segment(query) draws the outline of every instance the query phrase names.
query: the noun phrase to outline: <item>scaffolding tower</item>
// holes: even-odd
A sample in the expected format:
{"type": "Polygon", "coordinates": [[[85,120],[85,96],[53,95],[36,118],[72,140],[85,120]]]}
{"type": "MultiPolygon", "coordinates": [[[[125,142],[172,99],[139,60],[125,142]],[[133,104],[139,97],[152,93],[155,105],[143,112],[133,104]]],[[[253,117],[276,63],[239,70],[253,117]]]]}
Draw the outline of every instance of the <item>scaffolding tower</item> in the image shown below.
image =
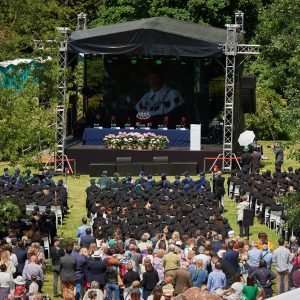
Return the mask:
{"type": "Polygon", "coordinates": [[[236,61],[237,55],[252,55],[259,54],[259,45],[255,45],[241,44],[238,43],[238,34],[243,33],[244,31],[244,13],[239,11],[235,13],[235,24],[226,24],[227,30],[227,38],[226,42],[224,46],[224,53],[226,57],[225,82],[224,118],[223,139],[222,167],[224,171],[230,171],[232,168],[232,160],[237,158],[233,152],[234,118],[234,109],[235,95],[236,83],[235,85],[236,77],[236,61]]]}

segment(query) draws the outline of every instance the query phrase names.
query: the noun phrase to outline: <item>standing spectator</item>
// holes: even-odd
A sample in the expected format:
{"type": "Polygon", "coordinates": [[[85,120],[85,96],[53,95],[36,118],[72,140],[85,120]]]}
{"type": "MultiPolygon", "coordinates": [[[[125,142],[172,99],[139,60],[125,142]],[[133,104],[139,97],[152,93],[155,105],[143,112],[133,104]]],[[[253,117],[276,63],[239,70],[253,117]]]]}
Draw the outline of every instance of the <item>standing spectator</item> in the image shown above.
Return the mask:
{"type": "Polygon", "coordinates": [[[10,288],[12,280],[12,278],[9,273],[6,272],[7,268],[5,264],[2,264],[0,267],[0,299],[7,299],[10,292],[10,288]]]}
{"type": "Polygon", "coordinates": [[[99,286],[98,282],[94,281],[91,284],[91,288],[86,292],[83,298],[83,300],[89,300],[91,299],[91,295],[90,291],[91,292],[95,293],[93,295],[97,294],[96,295],[96,298],[94,295],[92,299],[99,300],[104,300],[104,295],[102,291],[99,287],[99,286]]]}
{"type": "Polygon", "coordinates": [[[206,283],[208,274],[207,269],[206,271],[203,267],[203,261],[200,259],[196,261],[196,265],[194,267],[194,265],[189,268],[189,272],[191,272],[192,276],[192,278],[193,286],[196,287],[200,288],[206,283]]]}
{"type": "Polygon", "coordinates": [[[120,288],[118,284],[118,276],[120,276],[119,271],[119,260],[112,256],[112,253],[110,249],[108,252],[108,256],[105,260],[106,266],[106,276],[108,293],[107,298],[108,300],[112,300],[113,298],[113,292],[114,294],[114,300],[120,300],[120,288]]]}
{"type": "Polygon", "coordinates": [[[1,252],[1,256],[0,265],[5,264],[7,268],[7,269],[6,273],[7,271],[12,277],[14,273],[15,273],[16,269],[13,263],[10,259],[10,252],[6,250],[4,250],[1,252]]]}
{"type": "Polygon", "coordinates": [[[292,287],[296,288],[300,288],[300,265],[299,263],[296,267],[295,265],[295,269],[292,273],[291,278],[292,276],[291,280],[291,283],[292,287]]]}
{"type": "Polygon", "coordinates": [[[66,300],[74,300],[75,298],[75,273],[77,265],[76,259],[71,255],[73,248],[73,243],[69,241],[66,245],[65,250],[66,254],[62,257],[61,256],[60,265],[60,274],[63,293],[63,299],[66,300]]]}
{"type": "Polygon", "coordinates": [[[174,276],[175,271],[179,269],[180,263],[180,259],[178,255],[176,254],[175,253],[175,247],[174,245],[170,245],[168,251],[169,249],[169,252],[163,256],[163,265],[165,272],[165,274],[171,274],[174,276]]]}
{"type": "Polygon", "coordinates": [[[249,152],[249,147],[247,146],[245,146],[243,150],[244,152],[241,157],[241,162],[240,160],[241,167],[241,171],[242,169],[243,174],[249,174],[250,167],[251,161],[251,156],[249,152]]]}
{"type": "Polygon", "coordinates": [[[260,167],[261,154],[257,151],[257,148],[255,148],[253,152],[251,154],[251,172],[259,173],[260,167]]]}
{"type": "MultiPolygon", "coordinates": [[[[140,281],[140,277],[138,273],[137,272],[133,270],[133,266],[132,262],[128,262],[126,265],[126,270],[128,271],[124,274],[123,281],[125,288],[125,289],[131,287],[132,283],[135,281],[140,281]]],[[[124,292],[125,294],[125,291],[124,292]]]]}
{"type": "Polygon", "coordinates": [[[43,270],[41,265],[37,263],[38,259],[36,255],[34,254],[32,254],[29,258],[29,263],[25,265],[22,275],[26,283],[27,289],[31,283],[31,278],[32,276],[36,277],[37,282],[39,286],[39,290],[40,292],[43,284],[44,277],[43,270]]]}
{"type": "Polygon", "coordinates": [[[258,235],[259,241],[258,239],[258,244],[257,248],[260,250],[262,250],[262,245],[265,243],[267,243],[268,247],[268,250],[273,250],[273,245],[269,240],[268,242],[268,237],[266,233],[259,233],[258,235]]]}
{"type": "Polygon", "coordinates": [[[143,286],[143,299],[146,300],[147,300],[148,296],[150,296],[154,288],[157,284],[159,281],[158,273],[157,272],[153,267],[151,263],[151,260],[147,258],[144,262],[145,268],[145,272],[143,273],[143,277],[141,283],[142,288],[143,286]]]}
{"type": "Polygon", "coordinates": [[[200,246],[198,250],[199,254],[195,256],[193,262],[195,263],[200,259],[202,260],[203,264],[203,268],[206,269],[209,265],[211,261],[211,257],[210,256],[205,254],[205,248],[204,246],[200,246]]]}
{"type": "Polygon", "coordinates": [[[87,282],[90,283],[94,281],[98,282],[100,289],[102,289],[103,290],[106,283],[106,266],[102,260],[100,251],[96,250],[92,255],[92,258],[88,259],[87,264],[87,271],[86,275],[87,279],[87,282]]]}
{"type": "Polygon", "coordinates": [[[255,279],[252,277],[248,276],[246,285],[244,285],[243,290],[243,295],[245,299],[246,300],[256,300],[258,295],[260,292],[258,287],[256,283],[255,285],[255,279]]]}
{"type": "Polygon", "coordinates": [[[289,269],[289,265],[291,261],[291,254],[290,250],[285,247],[284,246],[284,240],[285,239],[281,238],[278,241],[279,246],[278,248],[274,250],[273,259],[274,264],[275,262],[276,272],[276,284],[277,294],[280,294],[289,290],[289,280],[288,275],[289,269]]]}
{"type": "Polygon", "coordinates": [[[271,250],[268,249],[268,245],[267,243],[263,243],[262,248],[261,257],[261,261],[262,259],[266,261],[267,267],[269,269],[271,269],[272,265],[272,261],[273,255],[271,251],[271,250]]]}
{"type": "Polygon", "coordinates": [[[251,276],[255,278],[257,283],[259,284],[259,288],[260,286],[264,291],[264,293],[267,298],[272,297],[272,283],[271,281],[276,278],[276,275],[269,269],[267,267],[266,261],[262,259],[259,264],[259,268],[252,272],[251,276]]]}
{"type": "Polygon", "coordinates": [[[216,174],[216,176],[213,176],[213,184],[214,192],[220,203],[222,211],[224,211],[224,200],[225,190],[224,185],[225,179],[226,178],[222,177],[222,172],[220,171],[219,170],[216,174]]]}
{"type": "Polygon", "coordinates": [[[85,231],[85,235],[83,236],[81,236],[80,241],[80,245],[83,249],[84,248],[90,249],[89,248],[92,243],[94,243],[96,244],[96,240],[94,236],[90,235],[92,234],[92,232],[91,228],[87,227],[85,231]]]}
{"type": "Polygon", "coordinates": [[[154,257],[152,262],[154,269],[156,269],[158,273],[160,281],[161,283],[164,279],[164,274],[163,259],[162,259],[164,255],[164,251],[163,249],[159,249],[155,257],[154,257]]]}
{"type": "Polygon", "coordinates": [[[86,229],[89,228],[90,228],[87,224],[87,218],[83,217],[82,220],[82,224],[77,230],[76,237],[77,235],[78,240],[78,244],[80,244],[80,241],[81,237],[86,235],[86,229]]]}
{"type": "Polygon", "coordinates": [[[256,247],[258,246],[257,242],[252,242],[252,249],[248,251],[248,263],[249,267],[248,270],[248,274],[251,275],[251,273],[259,267],[259,263],[261,259],[261,251],[256,247]]]}
{"type": "Polygon", "coordinates": [[[53,291],[54,297],[57,297],[58,295],[58,284],[60,273],[60,260],[63,255],[64,257],[65,252],[64,251],[60,246],[60,239],[57,237],[55,237],[54,240],[54,244],[50,249],[50,253],[52,262],[53,282],[53,291]]]}
{"type": "Polygon", "coordinates": [[[234,242],[229,242],[228,245],[228,249],[224,254],[223,252],[223,256],[222,260],[225,260],[229,262],[234,270],[237,272],[239,271],[239,252],[232,249],[234,248],[234,242]]]}
{"type": "Polygon", "coordinates": [[[244,235],[247,237],[249,237],[249,227],[248,225],[244,225],[244,210],[249,208],[248,196],[244,195],[240,197],[240,202],[237,206],[237,221],[239,225],[240,233],[240,237],[244,237],[244,235]]]}
{"type": "Polygon", "coordinates": [[[75,280],[75,299],[78,300],[80,299],[81,294],[84,281],[86,264],[87,260],[85,255],[81,254],[85,251],[87,251],[87,249],[85,248],[81,248],[81,250],[79,245],[74,246],[74,247],[71,255],[76,259],[76,263],[75,280]]]}
{"type": "Polygon", "coordinates": [[[275,143],[275,144],[272,149],[275,155],[275,170],[279,172],[281,172],[281,167],[283,163],[284,156],[283,149],[279,143],[275,143]]]}
{"type": "Polygon", "coordinates": [[[208,277],[207,287],[208,291],[213,292],[214,292],[218,289],[224,289],[226,285],[226,277],[224,273],[223,273],[221,269],[221,265],[218,261],[215,265],[215,270],[210,273],[208,277]]]}
{"type": "Polygon", "coordinates": [[[191,272],[188,271],[189,264],[187,262],[183,262],[180,269],[178,269],[175,273],[173,283],[174,281],[174,294],[177,295],[178,295],[185,292],[187,289],[193,286],[192,276],[191,272]]]}
{"type": "Polygon", "coordinates": [[[13,249],[13,253],[16,255],[18,262],[16,273],[17,276],[22,275],[22,274],[25,264],[27,258],[27,254],[26,249],[24,246],[24,242],[22,240],[18,242],[16,247],[13,249]]]}
{"type": "Polygon", "coordinates": [[[31,284],[29,286],[27,295],[29,300],[34,300],[35,294],[38,293],[39,289],[39,286],[36,281],[36,277],[34,276],[32,276],[31,279],[31,284]]]}

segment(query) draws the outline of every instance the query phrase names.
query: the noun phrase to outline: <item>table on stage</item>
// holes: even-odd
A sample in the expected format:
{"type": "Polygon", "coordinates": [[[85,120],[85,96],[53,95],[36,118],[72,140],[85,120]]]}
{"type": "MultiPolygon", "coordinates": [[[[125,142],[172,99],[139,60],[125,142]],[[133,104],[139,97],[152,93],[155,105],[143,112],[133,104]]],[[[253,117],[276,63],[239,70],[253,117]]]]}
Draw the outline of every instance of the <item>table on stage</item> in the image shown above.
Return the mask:
{"type": "Polygon", "coordinates": [[[82,143],[86,145],[105,145],[103,140],[106,135],[111,134],[117,134],[120,132],[136,132],[143,133],[150,132],[159,135],[167,136],[169,140],[168,147],[190,147],[190,130],[180,130],[170,129],[166,130],[158,129],[126,129],[120,128],[122,129],[104,128],[85,128],[82,139],[82,143]]]}

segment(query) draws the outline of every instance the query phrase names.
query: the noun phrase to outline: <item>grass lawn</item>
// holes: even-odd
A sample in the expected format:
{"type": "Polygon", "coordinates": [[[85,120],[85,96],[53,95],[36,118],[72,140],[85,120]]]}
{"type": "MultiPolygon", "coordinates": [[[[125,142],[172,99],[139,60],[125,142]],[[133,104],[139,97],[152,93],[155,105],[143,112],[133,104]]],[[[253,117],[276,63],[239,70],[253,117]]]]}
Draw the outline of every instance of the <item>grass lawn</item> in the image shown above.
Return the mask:
{"type": "MultiPolygon", "coordinates": [[[[89,176],[83,175],[76,179],[71,177],[67,177],[67,181],[69,192],[69,202],[70,212],[65,218],[62,226],[59,226],[58,232],[64,242],[68,240],[72,240],[76,243],[76,236],[75,236],[77,228],[81,225],[81,218],[86,215],[85,202],[86,198],[85,189],[89,183],[89,176]]],[[[259,232],[266,232],[268,235],[270,240],[276,248],[278,237],[276,233],[270,230],[263,225],[255,221],[255,225],[250,228],[250,241],[257,240],[257,236],[259,232]]],[[[227,197],[225,199],[225,211],[224,216],[228,219],[230,224],[236,233],[237,234],[239,233],[238,226],[236,223],[236,203],[227,197]]],[[[269,169],[272,171],[274,170],[274,155],[271,149],[266,146],[274,143],[272,142],[262,142],[264,153],[269,159],[262,162],[262,171],[269,169]]],[[[43,289],[43,294],[48,293],[53,300],[52,287],[52,274],[50,266],[51,264],[49,260],[46,274],[45,283],[43,289]]],[[[300,166],[300,164],[294,160],[287,158],[287,153],[285,153],[285,162],[283,166],[283,170],[287,170],[288,166],[292,166],[296,168],[300,166]]],[[[0,169],[7,165],[7,163],[0,163],[0,169]]],[[[211,175],[207,175],[208,179],[211,175]]],[[[170,180],[174,180],[171,176],[170,180]]],[[[55,298],[59,300],[63,298],[55,298]]],[[[56,177],[57,181],[60,178],[56,177]]]]}

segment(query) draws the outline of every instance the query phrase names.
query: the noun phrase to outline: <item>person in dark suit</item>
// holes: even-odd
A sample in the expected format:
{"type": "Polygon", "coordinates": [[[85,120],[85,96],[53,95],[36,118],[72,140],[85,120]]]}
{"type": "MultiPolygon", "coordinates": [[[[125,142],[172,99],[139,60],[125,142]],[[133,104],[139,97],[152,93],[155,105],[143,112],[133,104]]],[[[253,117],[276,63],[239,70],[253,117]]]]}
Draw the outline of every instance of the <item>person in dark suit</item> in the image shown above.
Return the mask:
{"type": "Polygon", "coordinates": [[[65,254],[64,249],[60,247],[60,239],[57,237],[55,237],[53,246],[50,249],[50,253],[52,261],[53,281],[53,291],[54,297],[57,297],[58,295],[58,281],[60,274],[60,264],[61,256],[62,258],[65,254]]]}
{"type": "Polygon", "coordinates": [[[215,174],[217,175],[213,175],[213,188],[214,192],[220,203],[222,210],[223,212],[224,210],[224,200],[225,190],[224,185],[225,179],[226,178],[222,177],[222,173],[223,172],[219,171],[215,174]]]}
{"type": "Polygon", "coordinates": [[[283,163],[284,153],[283,154],[283,149],[280,145],[279,143],[275,143],[275,144],[272,149],[275,155],[275,171],[280,172],[281,172],[281,167],[283,163]]]}
{"type": "Polygon", "coordinates": [[[71,255],[73,248],[73,243],[71,242],[67,242],[65,249],[66,254],[60,259],[60,274],[63,293],[63,299],[74,299],[75,279],[75,273],[77,265],[76,258],[71,255]]]}
{"type": "Polygon", "coordinates": [[[239,252],[232,249],[234,248],[234,242],[229,242],[228,245],[228,249],[223,255],[223,260],[224,260],[228,261],[231,265],[235,272],[238,272],[239,268],[239,262],[238,264],[239,256],[239,252]]]}
{"type": "Polygon", "coordinates": [[[81,237],[80,241],[80,245],[82,248],[86,248],[88,249],[91,243],[96,243],[96,241],[95,237],[91,235],[91,228],[86,228],[86,235],[81,237]]]}
{"type": "Polygon", "coordinates": [[[249,152],[249,147],[247,146],[245,146],[243,150],[244,150],[244,153],[242,154],[240,163],[241,165],[241,169],[244,175],[245,174],[249,174],[250,167],[251,161],[251,156],[249,152]]]}
{"type": "Polygon", "coordinates": [[[104,290],[103,289],[106,283],[106,266],[101,258],[101,254],[100,251],[95,251],[91,258],[87,261],[87,275],[86,273],[87,278],[87,282],[90,283],[94,281],[98,282],[99,284],[100,289],[104,290]]]}
{"type": "Polygon", "coordinates": [[[17,247],[13,249],[13,255],[14,253],[17,257],[18,263],[16,272],[16,276],[22,275],[22,274],[25,264],[27,257],[27,252],[25,246],[24,248],[24,243],[23,241],[19,241],[17,244],[17,247]]]}
{"type": "Polygon", "coordinates": [[[174,281],[173,279],[174,285],[174,294],[177,295],[178,295],[185,292],[187,289],[193,286],[192,277],[191,271],[190,273],[188,270],[188,266],[190,265],[186,262],[184,262],[181,267],[180,269],[176,270],[175,274],[174,275],[174,281]]]}

